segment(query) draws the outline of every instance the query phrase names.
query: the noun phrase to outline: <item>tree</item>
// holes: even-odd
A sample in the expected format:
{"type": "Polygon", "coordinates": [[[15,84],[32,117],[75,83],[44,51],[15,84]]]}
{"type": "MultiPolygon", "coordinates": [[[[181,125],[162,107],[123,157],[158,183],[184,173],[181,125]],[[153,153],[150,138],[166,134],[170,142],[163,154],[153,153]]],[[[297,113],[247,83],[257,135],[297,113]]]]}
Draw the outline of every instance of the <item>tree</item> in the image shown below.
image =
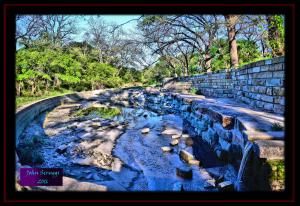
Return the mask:
{"type": "Polygon", "coordinates": [[[280,15],[269,15],[267,16],[268,28],[268,38],[269,44],[272,50],[272,56],[275,57],[284,55],[285,51],[284,50],[284,32],[285,34],[284,25],[284,20],[282,16],[280,15]]]}
{"type": "Polygon", "coordinates": [[[35,40],[40,39],[46,40],[51,43],[50,45],[55,47],[59,47],[69,42],[72,36],[77,33],[76,22],[76,18],[72,16],[66,15],[19,15],[16,19],[17,28],[16,31],[16,40],[27,47],[28,47],[33,43],[40,43],[40,41],[33,41],[35,40]]]}
{"type": "Polygon", "coordinates": [[[231,66],[235,68],[239,67],[238,66],[238,56],[236,38],[236,24],[237,24],[239,19],[239,15],[225,15],[227,31],[228,33],[229,50],[230,56],[231,66]]]}

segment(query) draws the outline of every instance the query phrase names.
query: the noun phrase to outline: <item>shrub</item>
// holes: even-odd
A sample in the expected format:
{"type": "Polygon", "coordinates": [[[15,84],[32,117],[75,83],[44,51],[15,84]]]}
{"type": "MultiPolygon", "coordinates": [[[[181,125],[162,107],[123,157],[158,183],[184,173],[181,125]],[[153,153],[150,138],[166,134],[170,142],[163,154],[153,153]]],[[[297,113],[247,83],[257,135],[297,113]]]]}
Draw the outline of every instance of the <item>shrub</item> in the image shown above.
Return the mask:
{"type": "Polygon", "coordinates": [[[283,131],[284,129],[284,127],[278,122],[274,122],[271,127],[272,131],[283,131]]]}
{"type": "Polygon", "coordinates": [[[189,91],[189,93],[193,94],[197,94],[198,93],[198,89],[195,87],[191,87],[189,91]]]}

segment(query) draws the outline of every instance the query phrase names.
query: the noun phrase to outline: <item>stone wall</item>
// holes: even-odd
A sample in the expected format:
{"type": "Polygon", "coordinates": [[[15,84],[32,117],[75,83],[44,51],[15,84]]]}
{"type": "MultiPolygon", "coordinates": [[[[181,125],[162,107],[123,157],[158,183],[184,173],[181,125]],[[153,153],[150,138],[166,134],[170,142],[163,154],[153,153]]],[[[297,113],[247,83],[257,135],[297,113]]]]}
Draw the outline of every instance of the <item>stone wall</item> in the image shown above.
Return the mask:
{"type": "Polygon", "coordinates": [[[193,87],[199,90],[200,93],[206,96],[212,97],[233,98],[248,104],[254,108],[258,108],[269,112],[273,112],[283,114],[285,102],[284,93],[284,69],[285,71],[284,56],[272,59],[260,61],[246,65],[238,69],[221,70],[217,72],[194,76],[177,78],[172,81],[167,82],[163,87],[167,90],[177,91],[188,90],[193,87]]]}

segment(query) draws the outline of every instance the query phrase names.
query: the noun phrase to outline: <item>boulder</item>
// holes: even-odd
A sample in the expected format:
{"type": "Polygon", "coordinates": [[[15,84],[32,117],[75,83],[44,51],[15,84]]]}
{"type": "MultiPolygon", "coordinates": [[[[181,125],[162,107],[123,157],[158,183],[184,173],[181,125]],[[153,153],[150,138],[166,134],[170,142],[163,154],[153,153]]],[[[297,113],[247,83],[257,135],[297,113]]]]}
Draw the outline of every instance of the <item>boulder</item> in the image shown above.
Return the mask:
{"type": "Polygon", "coordinates": [[[193,169],[187,168],[181,167],[183,168],[176,168],[176,175],[182,178],[187,179],[192,179],[193,175],[192,170],[193,169]]]}
{"type": "Polygon", "coordinates": [[[185,150],[181,150],[179,154],[181,159],[185,160],[187,162],[190,160],[194,159],[194,156],[190,153],[185,150]]]}
{"type": "Polygon", "coordinates": [[[187,139],[186,137],[185,144],[188,146],[192,146],[193,145],[193,141],[192,138],[188,137],[187,139]]]}

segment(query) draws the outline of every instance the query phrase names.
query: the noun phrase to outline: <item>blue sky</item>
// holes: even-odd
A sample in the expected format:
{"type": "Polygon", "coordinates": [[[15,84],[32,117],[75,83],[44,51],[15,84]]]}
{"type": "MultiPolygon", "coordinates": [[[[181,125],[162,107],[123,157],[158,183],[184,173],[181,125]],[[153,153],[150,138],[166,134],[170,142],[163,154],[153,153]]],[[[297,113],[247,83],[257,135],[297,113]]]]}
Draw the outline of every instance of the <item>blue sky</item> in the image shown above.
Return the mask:
{"type": "MultiPolygon", "coordinates": [[[[124,23],[130,20],[138,18],[141,15],[100,15],[102,19],[108,23],[115,23],[119,25],[124,23]]],[[[86,14],[85,18],[79,19],[78,28],[79,26],[81,31],[80,33],[76,39],[76,40],[81,41],[82,39],[82,37],[85,32],[87,28],[87,23],[86,19],[87,19],[91,16],[87,15],[86,14]]],[[[128,23],[122,26],[125,31],[134,30],[136,26],[137,22],[138,21],[132,21],[128,23]]]]}

